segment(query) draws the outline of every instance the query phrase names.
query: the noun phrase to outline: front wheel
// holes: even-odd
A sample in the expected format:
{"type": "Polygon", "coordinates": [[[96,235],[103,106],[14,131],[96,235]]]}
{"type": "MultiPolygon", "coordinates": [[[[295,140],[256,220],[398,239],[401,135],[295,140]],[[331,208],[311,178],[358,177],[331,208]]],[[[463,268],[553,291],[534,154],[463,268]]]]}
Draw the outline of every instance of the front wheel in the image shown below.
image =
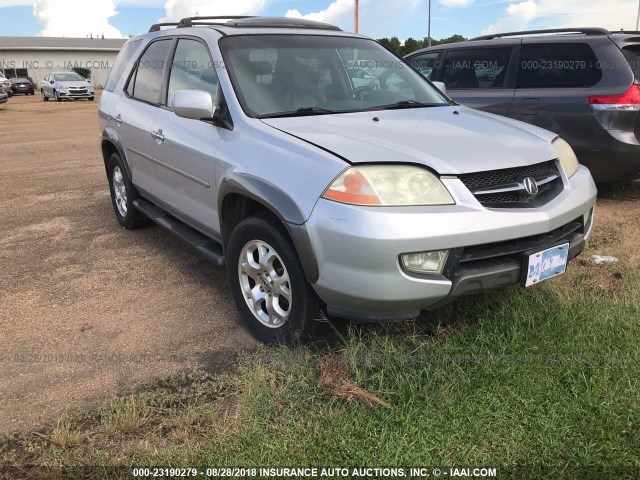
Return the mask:
{"type": "Polygon", "coordinates": [[[89,97],[88,100],[90,101],[94,101],[95,97],[89,97]]]}
{"type": "Polygon", "coordinates": [[[43,89],[41,89],[41,94],[43,101],[47,102],[49,101],[49,97],[47,97],[43,89]]]}
{"type": "Polygon", "coordinates": [[[227,249],[227,272],[233,296],[243,322],[250,332],[259,340],[268,344],[297,341],[309,329],[319,313],[319,299],[307,281],[296,253],[281,223],[268,215],[255,215],[247,218],[238,224],[231,234],[227,249]]]}
{"type": "Polygon", "coordinates": [[[53,93],[54,93],[54,97],[56,101],[57,102],[61,102],[62,100],[59,96],[57,91],[54,90],[53,93]]]}

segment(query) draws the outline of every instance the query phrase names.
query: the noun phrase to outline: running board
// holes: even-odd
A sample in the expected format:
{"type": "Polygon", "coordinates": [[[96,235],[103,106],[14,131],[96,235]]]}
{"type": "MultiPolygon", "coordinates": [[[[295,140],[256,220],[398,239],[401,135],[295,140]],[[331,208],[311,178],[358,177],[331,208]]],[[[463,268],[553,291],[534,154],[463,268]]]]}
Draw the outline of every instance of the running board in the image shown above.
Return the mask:
{"type": "Polygon", "coordinates": [[[213,263],[219,266],[223,266],[225,262],[223,251],[221,245],[205,236],[187,225],[164,210],[143,199],[138,199],[133,202],[134,207],[153,221],[160,226],[176,235],[213,263]]]}

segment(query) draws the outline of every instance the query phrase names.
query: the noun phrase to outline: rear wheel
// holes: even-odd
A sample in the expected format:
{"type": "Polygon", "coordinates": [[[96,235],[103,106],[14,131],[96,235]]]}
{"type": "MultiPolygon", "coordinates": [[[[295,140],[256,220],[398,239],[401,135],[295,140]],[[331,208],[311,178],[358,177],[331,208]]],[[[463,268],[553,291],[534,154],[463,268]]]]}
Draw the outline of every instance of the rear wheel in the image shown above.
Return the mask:
{"type": "Polygon", "coordinates": [[[140,197],[137,191],[129,179],[123,162],[118,154],[113,154],[110,158],[108,170],[110,190],[111,194],[113,208],[119,223],[125,228],[130,230],[138,228],[146,223],[146,217],[133,206],[133,202],[140,197]]]}
{"type": "Polygon", "coordinates": [[[226,257],[227,263],[227,272],[233,296],[243,322],[250,332],[259,340],[268,344],[297,341],[304,333],[308,331],[319,313],[319,299],[307,281],[296,253],[281,223],[268,215],[259,214],[245,219],[236,226],[229,239],[226,257]]]}

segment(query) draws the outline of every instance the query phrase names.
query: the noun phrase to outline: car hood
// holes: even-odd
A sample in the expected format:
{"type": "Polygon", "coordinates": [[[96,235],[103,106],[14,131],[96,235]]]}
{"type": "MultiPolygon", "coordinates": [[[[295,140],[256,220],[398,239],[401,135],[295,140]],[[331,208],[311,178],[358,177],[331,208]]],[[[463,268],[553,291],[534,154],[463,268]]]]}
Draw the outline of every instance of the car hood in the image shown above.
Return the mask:
{"type": "Polygon", "coordinates": [[[56,84],[66,88],[71,87],[88,87],[91,85],[87,82],[83,81],[56,81],[56,84]]]}
{"type": "Polygon", "coordinates": [[[263,119],[264,123],[340,156],[351,163],[418,163],[429,167],[441,174],[459,174],[535,164],[557,158],[557,153],[551,143],[557,135],[542,129],[514,120],[460,106],[448,107],[420,108],[283,118],[263,119]]]}

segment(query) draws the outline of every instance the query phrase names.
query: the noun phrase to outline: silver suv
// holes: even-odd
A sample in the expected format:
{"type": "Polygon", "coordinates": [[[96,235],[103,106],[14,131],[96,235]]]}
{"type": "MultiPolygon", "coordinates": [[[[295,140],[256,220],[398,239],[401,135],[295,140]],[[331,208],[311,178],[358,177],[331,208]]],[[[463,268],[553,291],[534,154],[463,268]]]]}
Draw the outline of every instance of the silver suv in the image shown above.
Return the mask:
{"type": "Polygon", "coordinates": [[[565,272],[568,262],[583,250],[592,228],[596,189],[588,170],[580,166],[570,146],[556,135],[532,125],[459,106],[401,59],[373,40],[321,23],[292,19],[237,17],[193,17],[174,24],[154,25],[149,33],[128,41],[116,61],[100,101],[102,148],[116,219],[129,230],[150,220],[171,231],[218,265],[226,264],[231,290],[243,321],[254,335],[266,342],[294,339],[310,327],[322,307],[331,315],[358,321],[386,321],[410,318],[465,295],[517,283],[529,287],[565,272]],[[374,84],[355,86],[348,71],[354,61],[378,72],[374,84]]]}

